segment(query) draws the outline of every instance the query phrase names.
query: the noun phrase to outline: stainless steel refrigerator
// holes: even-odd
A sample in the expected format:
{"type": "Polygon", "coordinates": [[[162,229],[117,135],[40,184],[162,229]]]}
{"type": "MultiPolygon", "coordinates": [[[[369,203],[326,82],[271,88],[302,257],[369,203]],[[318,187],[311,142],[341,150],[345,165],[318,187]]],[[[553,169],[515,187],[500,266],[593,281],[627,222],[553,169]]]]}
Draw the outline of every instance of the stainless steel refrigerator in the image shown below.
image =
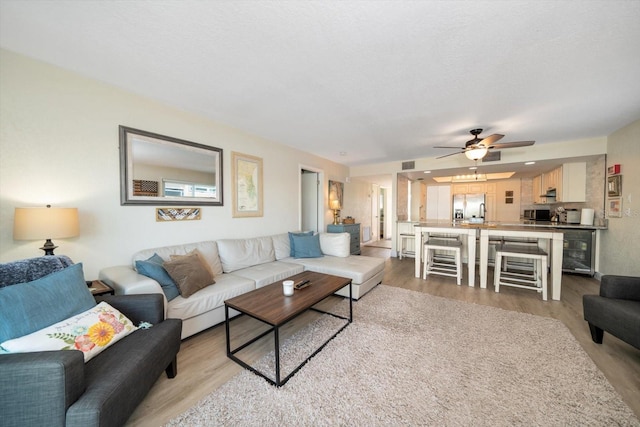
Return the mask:
{"type": "Polygon", "coordinates": [[[484,193],[478,193],[476,194],[457,194],[453,196],[453,207],[452,211],[454,220],[469,220],[485,218],[486,214],[485,195],[484,193]]]}

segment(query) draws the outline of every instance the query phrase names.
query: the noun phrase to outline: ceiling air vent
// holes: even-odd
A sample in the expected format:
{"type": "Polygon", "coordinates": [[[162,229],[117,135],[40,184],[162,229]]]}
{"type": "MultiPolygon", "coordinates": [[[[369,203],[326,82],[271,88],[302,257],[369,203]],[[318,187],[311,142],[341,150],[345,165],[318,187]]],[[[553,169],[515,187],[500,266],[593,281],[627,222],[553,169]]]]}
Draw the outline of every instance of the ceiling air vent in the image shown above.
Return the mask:
{"type": "Polygon", "coordinates": [[[482,160],[482,162],[490,162],[497,161],[501,160],[501,152],[499,151],[490,151],[482,160]]]}
{"type": "Polygon", "coordinates": [[[402,162],[402,170],[416,169],[415,168],[415,161],[404,161],[406,162],[402,162]]]}

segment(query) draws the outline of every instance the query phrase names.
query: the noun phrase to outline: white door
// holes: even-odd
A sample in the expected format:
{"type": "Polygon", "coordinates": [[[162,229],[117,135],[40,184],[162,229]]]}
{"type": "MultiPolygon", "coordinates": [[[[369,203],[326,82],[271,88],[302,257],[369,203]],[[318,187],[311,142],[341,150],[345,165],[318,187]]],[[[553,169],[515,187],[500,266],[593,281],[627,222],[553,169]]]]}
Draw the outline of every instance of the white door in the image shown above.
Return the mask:
{"type": "Polygon", "coordinates": [[[380,194],[380,187],[376,184],[372,184],[371,189],[371,239],[375,241],[380,239],[381,232],[380,223],[383,218],[384,210],[379,204],[380,194]]]}
{"type": "Polygon", "coordinates": [[[310,171],[302,169],[301,172],[301,229],[304,231],[310,231],[319,232],[319,227],[318,205],[319,201],[319,177],[317,172],[310,171]]]}

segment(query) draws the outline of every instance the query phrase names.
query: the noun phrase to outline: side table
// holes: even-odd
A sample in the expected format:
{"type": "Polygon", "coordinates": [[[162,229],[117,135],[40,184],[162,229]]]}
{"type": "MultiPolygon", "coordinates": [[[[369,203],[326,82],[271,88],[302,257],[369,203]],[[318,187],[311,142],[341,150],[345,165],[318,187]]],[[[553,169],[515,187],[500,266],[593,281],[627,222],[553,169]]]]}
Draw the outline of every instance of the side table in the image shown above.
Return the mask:
{"type": "Polygon", "coordinates": [[[115,295],[115,291],[109,286],[103,282],[99,280],[95,280],[91,281],[86,281],[87,285],[93,296],[105,295],[109,294],[111,295],[115,295]]]}

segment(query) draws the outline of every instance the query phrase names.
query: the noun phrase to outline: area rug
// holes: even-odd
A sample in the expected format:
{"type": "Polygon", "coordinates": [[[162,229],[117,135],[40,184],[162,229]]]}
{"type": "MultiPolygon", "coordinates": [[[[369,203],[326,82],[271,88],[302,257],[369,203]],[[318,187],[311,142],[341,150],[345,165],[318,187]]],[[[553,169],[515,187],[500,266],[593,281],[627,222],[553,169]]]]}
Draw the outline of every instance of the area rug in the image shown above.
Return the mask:
{"type": "MultiPolygon", "coordinates": [[[[249,371],[243,371],[189,410],[171,421],[170,426],[393,426],[398,425],[495,426],[520,425],[559,426],[639,426],[640,422],[597,368],[565,326],[558,320],[452,300],[383,285],[379,286],[354,304],[354,322],[350,325],[313,358],[281,388],[276,388],[249,371]]],[[[316,340],[324,339],[325,331],[336,327],[336,319],[323,317],[284,343],[283,358],[296,359],[299,346],[307,353],[316,340]]],[[[266,358],[258,362],[269,366],[266,358]]]]}

